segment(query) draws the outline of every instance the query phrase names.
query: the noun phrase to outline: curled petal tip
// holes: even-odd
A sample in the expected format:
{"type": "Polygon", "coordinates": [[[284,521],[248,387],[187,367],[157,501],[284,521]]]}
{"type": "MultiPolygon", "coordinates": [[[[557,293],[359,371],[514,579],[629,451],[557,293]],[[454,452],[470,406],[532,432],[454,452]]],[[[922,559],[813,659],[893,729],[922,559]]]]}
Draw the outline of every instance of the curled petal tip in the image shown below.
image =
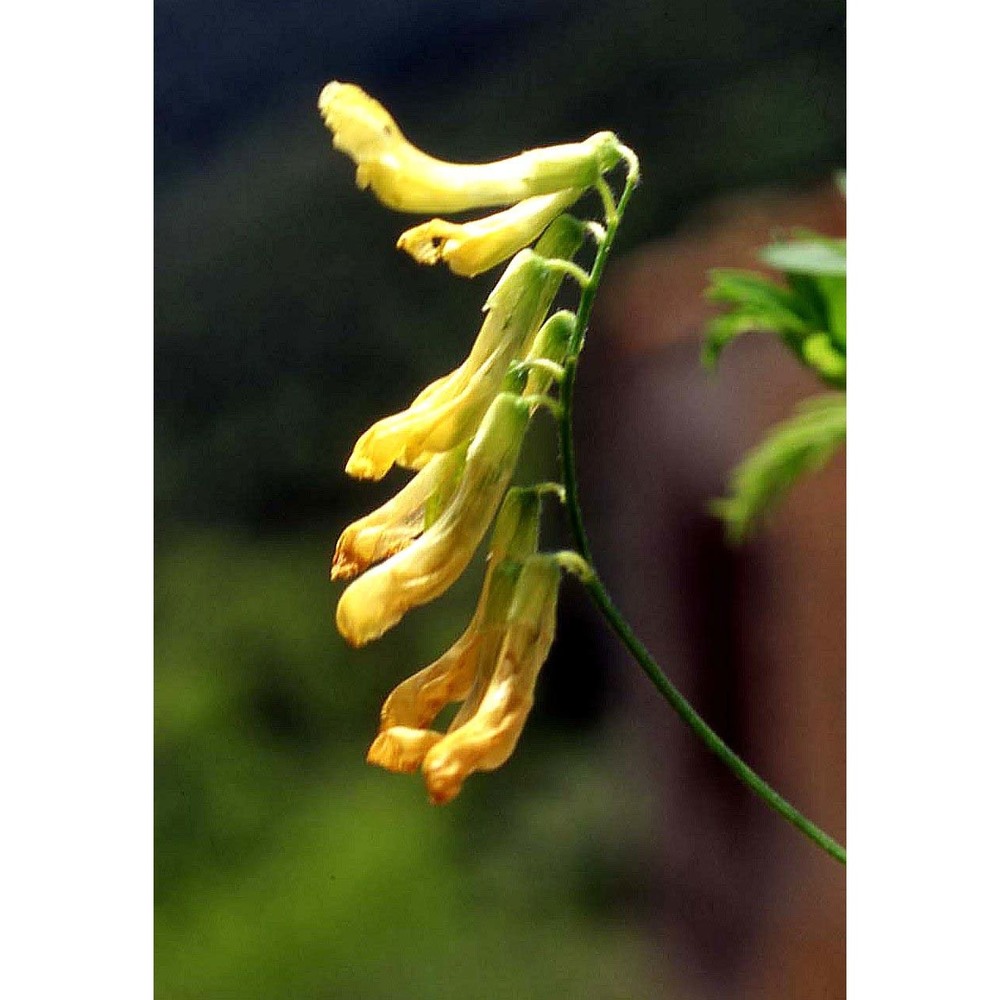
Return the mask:
{"type": "Polygon", "coordinates": [[[526,199],[504,211],[463,224],[451,223],[441,219],[434,219],[406,231],[398,238],[397,247],[409,253],[419,264],[432,265],[443,260],[455,275],[473,277],[501,263],[535,240],[546,226],[585,192],[578,188],[526,199]]]}
{"type": "Polygon", "coordinates": [[[318,106],[320,110],[325,112],[329,105],[343,85],[338,81],[330,81],[321,90],[318,100],[318,106]]]}
{"type": "Polygon", "coordinates": [[[324,121],[333,134],[333,141],[336,148],[346,152],[362,164],[372,157],[402,141],[398,127],[384,107],[355,85],[332,81],[323,88],[318,99],[318,106],[324,121]]]}
{"type": "Polygon", "coordinates": [[[381,480],[388,470],[375,463],[366,455],[360,455],[354,454],[348,461],[345,467],[346,473],[353,478],[369,480],[381,480]]]}
{"type": "Polygon", "coordinates": [[[448,789],[434,790],[428,789],[428,801],[433,805],[439,806],[448,804],[456,798],[460,790],[460,787],[454,790],[448,789]]]}
{"type": "Polygon", "coordinates": [[[416,771],[421,765],[428,751],[442,738],[441,734],[433,731],[397,726],[380,733],[373,742],[367,754],[367,763],[398,773],[410,773],[416,771]]]}
{"type": "Polygon", "coordinates": [[[331,582],[336,582],[340,580],[349,580],[354,578],[363,567],[355,562],[335,557],[330,569],[330,578],[331,582]]]}
{"type": "Polygon", "coordinates": [[[452,763],[446,758],[435,758],[432,751],[424,759],[422,768],[427,792],[430,802],[435,805],[444,805],[454,800],[460,793],[465,775],[452,763]]]}
{"type": "MultiPolygon", "coordinates": [[[[344,595],[342,595],[340,602],[338,602],[335,619],[336,627],[343,638],[352,648],[361,648],[378,635],[373,636],[362,630],[359,624],[355,621],[355,617],[349,608],[345,610],[344,595]]],[[[345,594],[346,596],[351,591],[349,587],[345,594]]]]}
{"type": "Polygon", "coordinates": [[[456,234],[461,235],[462,227],[439,219],[435,219],[404,232],[397,241],[396,247],[406,252],[418,263],[431,266],[438,263],[442,258],[449,239],[456,234]]]}
{"type": "Polygon", "coordinates": [[[352,540],[349,535],[350,527],[342,535],[337,545],[331,565],[330,578],[332,582],[351,579],[366,567],[365,563],[356,557],[353,549],[352,540]]]}

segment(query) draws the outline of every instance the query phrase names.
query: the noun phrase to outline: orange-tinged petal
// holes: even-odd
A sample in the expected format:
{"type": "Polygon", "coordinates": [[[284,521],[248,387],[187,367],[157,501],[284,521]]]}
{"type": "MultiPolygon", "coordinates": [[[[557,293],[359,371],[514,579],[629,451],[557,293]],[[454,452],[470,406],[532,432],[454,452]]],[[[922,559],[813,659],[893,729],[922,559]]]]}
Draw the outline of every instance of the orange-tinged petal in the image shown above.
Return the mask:
{"type": "Polygon", "coordinates": [[[430,730],[396,726],[379,733],[369,749],[366,759],[368,763],[382,767],[388,770],[403,773],[417,771],[428,751],[442,738],[441,734],[430,730]]]}
{"type": "Polygon", "coordinates": [[[442,804],[452,800],[459,792],[465,779],[474,772],[493,770],[502,765],[512,754],[532,706],[537,677],[551,647],[555,631],[555,616],[560,575],[559,567],[551,557],[537,556],[526,561],[519,576],[507,624],[506,634],[493,671],[468,720],[453,729],[426,751],[422,766],[426,787],[433,803],[442,804]]]}
{"type": "Polygon", "coordinates": [[[479,601],[469,626],[460,638],[438,660],[401,683],[388,695],[381,712],[379,732],[368,755],[368,762],[399,771],[416,770],[427,751],[443,736],[427,728],[445,705],[469,697],[479,667],[484,658],[493,663],[503,641],[505,627],[522,561],[537,549],[540,515],[540,501],[537,492],[516,489],[508,492],[498,515],[487,559],[487,568],[479,601]]]}

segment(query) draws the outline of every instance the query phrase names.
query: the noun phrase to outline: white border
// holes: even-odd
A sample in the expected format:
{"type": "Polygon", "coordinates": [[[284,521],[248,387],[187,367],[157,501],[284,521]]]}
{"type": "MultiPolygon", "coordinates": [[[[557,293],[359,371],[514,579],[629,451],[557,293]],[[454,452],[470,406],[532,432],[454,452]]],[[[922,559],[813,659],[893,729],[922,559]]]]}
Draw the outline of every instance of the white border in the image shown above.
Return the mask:
{"type": "Polygon", "coordinates": [[[3,230],[2,359],[3,498],[4,654],[0,759],[4,770],[4,961],[0,969],[0,996],[138,998],[152,994],[152,8],[149,4],[72,4],[14,5],[0,16],[0,65],[5,177],[1,186],[3,230]]]}
{"type": "Polygon", "coordinates": [[[998,254],[995,30],[972,4],[906,6],[855,3],[850,12],[848,81],[851,376],[849,454],[849,742],[848,995],[853,998],[979,997],[995,994],[996,860],[998,653],[993,628],[1000,603],[997,533],[998,341],[996,298],[998,254]]]}

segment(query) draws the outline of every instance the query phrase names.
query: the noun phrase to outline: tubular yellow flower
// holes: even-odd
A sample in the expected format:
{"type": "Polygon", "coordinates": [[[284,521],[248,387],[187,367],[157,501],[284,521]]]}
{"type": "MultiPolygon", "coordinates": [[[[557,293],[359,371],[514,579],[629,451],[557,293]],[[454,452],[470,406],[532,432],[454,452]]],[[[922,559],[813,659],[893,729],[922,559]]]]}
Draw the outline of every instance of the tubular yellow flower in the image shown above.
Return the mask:
{"type": "Polygon", "coordinates": [[[533,703],[536,680],[554,640],[560,569],[551,556],[533,556],[525,562],[518,577],[500,650],[492,664],[481,662],[480,680],[489,679],[472,692],[445,737],[430,742],[421,766],[431,802],[441,804],[451,801],[459,792],[465,779],[474,772],[493,770],[501,766],[513,752],[533,703]]]}
{"type": "Polygon", "coordinates": [[[452,647],[435,662],[404,681],[391,692],[382,708],[378,735],[369,750],[368,762],[396,771],[411,771],[419,767],[425,754],[442,735],[427,728],[446,704],[464,699],[471,690],[477,667],[488,632],[495,636],[506,619],[521,561],[537,549],[540,514],[540,498],[535,490],[510,490],[498,515],[487,559],[487,567],[480,598],[469,626],[452,647]]]}
{"type": "Polygon", "coordinates": [[[405,212],[456,212],[474,208],[512,204],[536,195],[550,194],[570,188],[588,188],[621,159],[617,138],[611,132],[600,132],[583,141],[531,150],[503,160],[484,164],[454,164],[435,159],[410,144],[385,108],[356,85],[333,81],[324,87],[317,102],[325,123],[332,133],[334,147],[348,154],[357,163],[356,182],[361,190],[370,187],[384,205],[405,212]]]}
{"type": "Polygon", "coordinates": [[[496,266],[533,241],[558,214],[578,200],[584,189],[574,188],[555,194],[532,197],[503,211],[483,218],[460,224],[434,219],[406,231],[398,238],[397,247],[403,249],[421,264],[433,265],[443,260],[455,275],[473,277],[496,266]]]}
{"type": "Polygon", "coordinates": [[[430,528],[401,551],[364,573],[345,590],[338,604],[336,618],[338,629],[348,642],[358,647],[384,634],[411,608],[429,602],[447,590],[464,570],[493,517],[513,473],[529,417],[529,404],[519,397],[505,393],[495,398],[469,447],[464,470],[453,496],[430,528]]]}
{"type": "Polygon", "coordinates": [[[395,464],[412,465],[423,453],[447,451],[471,435],[491,400],[496,394],[511,362],[537,328],[535,321],[544,307],[542,300],[548,268],[542,259],[526,249],[513,260],[485,304],[486,318],[467,359],[456,371],[432,384],[415,399],[408,409],[378,421],[358,440],[347,464],[347,472],[356,477],[379,479],[395,464]]]}
{"type": "Polygon", "coordinates": [[[583,238],[580,224],[568,216],[560,216],[549,227],[538,242],[537,253],[526,249],[514,257],[483,307],[487,315],[468,357],[459,368],[425,388],[406,410],[378,421],[357,441],[346,467],[348,474],[360,478],[381,479],[394,463],[420,469],[435,454],[450,450],[471,436],[493,398],[497,395],[511,362],[525,353],[538,330],[563,278],[563,273],[548,266],[546,258],[573,255],[583,238]]]}
{"type": "Polygon", "coordinates": [[[348,526],[341,534],[336,547],[331,570],[331,580],[350,579],[373,564],[400,551],[424,531],[432,507],[445,504],[458,482],[465,461],[465,447],[459,446],[451,451],[435,456],[400,492],[376,510],[348,526]]]}

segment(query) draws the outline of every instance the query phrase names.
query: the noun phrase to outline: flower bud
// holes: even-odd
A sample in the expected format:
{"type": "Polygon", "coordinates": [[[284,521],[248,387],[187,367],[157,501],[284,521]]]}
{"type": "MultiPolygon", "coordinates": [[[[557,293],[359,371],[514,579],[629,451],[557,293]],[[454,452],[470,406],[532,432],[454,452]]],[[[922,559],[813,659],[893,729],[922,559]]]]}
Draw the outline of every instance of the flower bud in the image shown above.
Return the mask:
{"type": "Polygon", "coordinates": [[[384,107],[354,84],[328,83],[319,96],[319,108],[328,128],[332,131],[334,147],[348,154],[357,163],[356,182],[361,190],[370,187],[384,205],[405,212],[455,212],[480,207],[510,205],[536,195],[550,194],[572,188],[588,188],[620,160],[617,138],[610,132],[600,132],[583,141],[531,150],[503,160],[484,164],[456,164],[437,160],[411,145],[384,107]]]}
{"type": "MultiPolygon", "coordinates": [[[[577,318],[575,314],[567,310],[561,310],[547,319],[536,336],[524,361],[547,360],[561,365],[565,361],[570,342],[575,331],[577,318]]],[[[527,397],[544,395],[549,391],[553,378],[552,374],[540,368],[533,368],[530,372],[523,394],[527,397]]]]}

